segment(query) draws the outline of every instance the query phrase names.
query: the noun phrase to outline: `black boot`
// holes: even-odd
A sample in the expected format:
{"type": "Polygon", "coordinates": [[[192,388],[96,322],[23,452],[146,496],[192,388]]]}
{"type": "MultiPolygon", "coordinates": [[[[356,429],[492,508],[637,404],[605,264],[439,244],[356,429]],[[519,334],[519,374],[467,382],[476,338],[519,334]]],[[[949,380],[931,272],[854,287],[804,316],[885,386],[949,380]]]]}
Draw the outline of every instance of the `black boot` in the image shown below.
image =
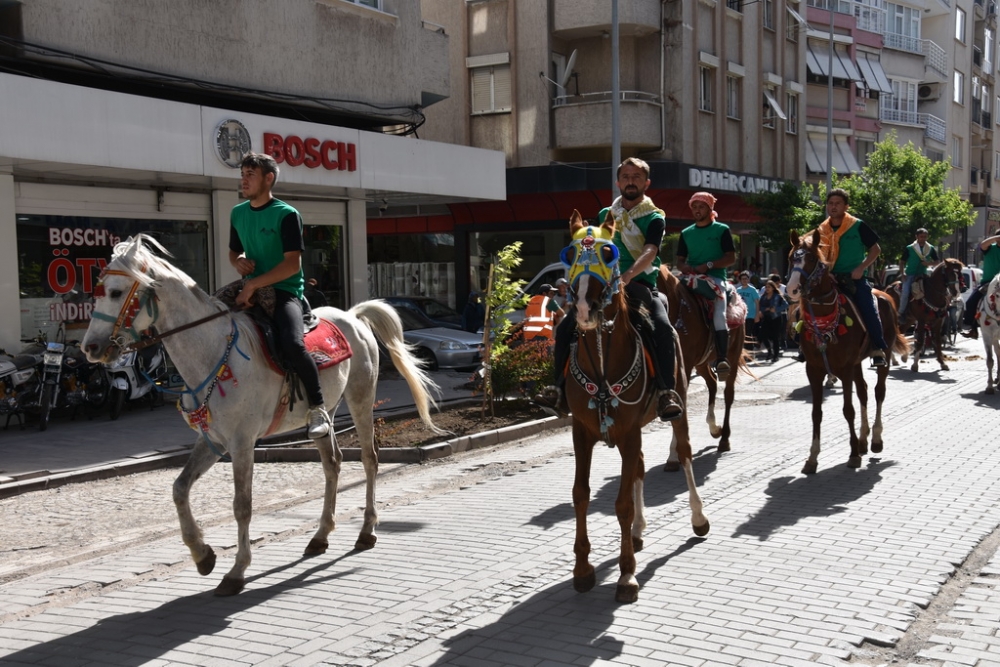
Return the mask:
{"type": "Polygon", "coordinates": [[[959,332],[962,336],[966,338],[975,340],[979,338],[978,331],[978,322],[973,322],[970,326],[969,331],[961,331],[959,332]]]}
{"type": "Polygon", "coordinates": [[[721,383],[727,381],[731,369],[727,359],[729,343],[729,332],[726,330],[714,332],[714,339],[716,355],[716,360],[714,367],[718,379],[721,383]]]}

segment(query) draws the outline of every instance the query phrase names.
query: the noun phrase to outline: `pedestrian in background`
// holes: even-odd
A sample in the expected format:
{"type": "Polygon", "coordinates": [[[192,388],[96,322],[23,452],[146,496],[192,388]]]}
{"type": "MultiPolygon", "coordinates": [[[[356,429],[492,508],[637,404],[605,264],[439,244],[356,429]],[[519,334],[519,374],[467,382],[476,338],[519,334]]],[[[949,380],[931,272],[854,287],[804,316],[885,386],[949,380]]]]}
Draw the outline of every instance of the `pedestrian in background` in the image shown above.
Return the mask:
{"type": "MultiPolygon", "coordinates": [[[[740,275],[740,285],[736,291],[743,299],[747,307],[746,322],[746,335],[755,339],[758,337],[757,324],[760,320],[759,304],[760,298],[760,292],[750,284],[751,273],[745,269],[740,275]]],[[[750,349],[754,349],[758,346],[751,341],[748,344],[750,349]]]]}
{"type": "Polygon", "coordinates": [[[485,326],[485,308],[481,301],[479,293],[475,290],[470,293],[462,314],[462,329],[471,333],[477,333],[481,328],[485,326]]]}
{"type": "Polygon", "coordinates": [[[782,332],[780,311],[785,302],[774,281],[768,280],[765,284],[762,295],[759,302],[761,315],[759,330],[761,339],[767,354],[767,361],[776,361],[781,357],[780,338],[782,332]]]}

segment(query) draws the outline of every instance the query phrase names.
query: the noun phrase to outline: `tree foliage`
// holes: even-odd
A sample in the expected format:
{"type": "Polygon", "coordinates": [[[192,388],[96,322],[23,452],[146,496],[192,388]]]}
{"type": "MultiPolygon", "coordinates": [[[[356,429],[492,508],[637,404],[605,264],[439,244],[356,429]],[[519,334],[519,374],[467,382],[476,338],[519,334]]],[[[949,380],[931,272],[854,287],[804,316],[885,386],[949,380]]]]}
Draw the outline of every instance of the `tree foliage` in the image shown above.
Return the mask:
{"type": "MultiPolygon", "coordinates": [[[[868,223],[880,237],[881,257],[881,264],[897,263],[907,245],[913,242],[917,228],[927,228],[932,243],[976,222],[971,203],[962,199],[958,189],[947,189],[944,184],[951,167],[947,162],[933,162],[910,142],[903,146],[898,145],[894,131],[875,147],[861,173],[838,178],[834,173],[833,186],[843,188],[850,195],[850,213],[868,223]]],[[[793,229],[801,233],[816,227],[824,218],[825,185],[819,185],[817,196],[813,198],[813,186],[807,183],[798,184],[786,183],[776,192],[751,195],[747,199],[756,209],[760,222],[756,230],[760,245],[769,250],[779,251],[786,248],[789,232],[793,229]]]]}
{"type": "Polygon", "coordinates": [[[484,398],[489,405],[492,413],[493,401],[502,399],[507,390],[502,386],[498,392],[493,385],[491,369],[495,366],[504,367],[503,358],[510,354],[510,348],[506,342],[510,337],[512,324],[507,317],[512,311],[524,308],[529,297],[522,292],[525,281],[510,278],[512,271],[521,264],[520,250],[522,243],[518,241],[506,246],[498,251],[491,265],[490,281],[485,300],[487,312],[487,322],[490,328],[488,347],[483,356],[488,360],[484,382],[484,398]]]}

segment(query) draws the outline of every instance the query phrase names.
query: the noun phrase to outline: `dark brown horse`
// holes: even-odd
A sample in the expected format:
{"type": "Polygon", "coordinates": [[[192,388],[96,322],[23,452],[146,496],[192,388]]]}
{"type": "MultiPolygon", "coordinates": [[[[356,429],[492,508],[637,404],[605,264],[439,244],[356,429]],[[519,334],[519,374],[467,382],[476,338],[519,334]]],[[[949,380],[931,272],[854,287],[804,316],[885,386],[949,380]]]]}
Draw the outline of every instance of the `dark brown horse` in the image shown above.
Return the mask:
{"type": "MultiPolygon", "coordinates": [[[[800,238],[796,232],[792,232],[790,260],[792,275],[785,290],[793,301],[801,301],[802,325],[800,348],[805,355],[807,375],[812,393],[813,438],[809,456],[802,471],[805,475],[817,472],[822,418],[823,385],[828,372],[841,380],[844,397],[843,414],[849,425],[851,453],[847,465],[852,468],[860,468],[863,455],[868,453],[868,438],[871,433],[871,452],[882,452],[882,406],[885,396],[888,364],[877,368],[877,383],[875,388],[876,412],[873,424],[869,432],[867,404],[868,398],[863,363],[873,352],[868,334],[852,301],[839,291],[828,264],[820,248],[820,233],[815,231],[800,238]],[[860,438],[855,429],[852,392],[856,384],[861,411],[860,438]]],[[[899,331],[895,305],[887,294],[874,289],[885,339],[895,353],[908,353],[908,342],[899,331]]]]}
{"type": "MultiPolygon", "coordinates": [[[[911,323],[915,325],[913,358],[911,371],[918,372],[920,359],[929,339],[933,344],[937,360],[942,370],[950,370],[942,351],[944,325],[953,299],[959,295],[961,278],[964,265],[957,259],[947,258],[932,269],[925,277],[914,282],[913,289],[905,315],[905,321],[901,323],[901,329],[905,331],[911,323]],[[918,295],[922,286],[922,296],[918,295]]],[[[898,281],[886,290],[898,305],[901,294],[901,283],[898,281]]]]}
{"type": "MultiPolygon", "coordinates": [[[[729,341],[727,357],[731,370],[725,380],[724,396],[725,406],[722,428],[717,425],[715,410],[716,397],[718,392],[718,380],[712,366],[716,356],[711,318],[706,312],[702,297],[697,297],[665,266],[661,266],[657,280],[658,290],[668,298],[668,315],[677,332],[684,358],[688,381],[695,370],[702,377],[708,387],[708,408],[706,420],[712,437],[720,439],[717,450],[721,453],[730,451],[730,414],[735,394],[735,383],[738,372],[753,376],[748,367],[749,356],[744,349],[745,333],[745,310],[734,318],[729,330],[729,341]]],[[[676,471],[678,467],[673,445],[666,466],[667,471],[676,471]]]]}
{"type": "MultiPolygon", "coordinates": [[[[618,448],[621,458],[621,481],[614,508],[621,528],[620,571],[615,600],[632,603],[638,596],[635,553],[643,548],[642,532],[645,528],[643,490],[645,468],[642,447],[642,428],[655,417],[657,404],[648,354],[631,322],[616,266],[618,254],[613,242],[614,222],[611,218],[599,227],[586,225],[577,211],[573,211],[569,226],[573,241],[565,256],[572,262],[569,274],[575,303],[578,338],[571,348],[565,393],[572,415],[576,473],[572,491],[576,522],[574,588],[584,593],[596,584],[595,569],[588,560],[591,548],[587,531],[587,513],[590,500],[589,478],[594,447],[599,440],[618,448]]],[[[688,486],[694,534],[702,537],[709,532],[709,522],[703,512],[692,469],[692,456],[686,414],[672,422],[680,461],[688,486]]],[[[677,394],[686,402],[687,379],[678,345],[675,377],[677,394]]]]}

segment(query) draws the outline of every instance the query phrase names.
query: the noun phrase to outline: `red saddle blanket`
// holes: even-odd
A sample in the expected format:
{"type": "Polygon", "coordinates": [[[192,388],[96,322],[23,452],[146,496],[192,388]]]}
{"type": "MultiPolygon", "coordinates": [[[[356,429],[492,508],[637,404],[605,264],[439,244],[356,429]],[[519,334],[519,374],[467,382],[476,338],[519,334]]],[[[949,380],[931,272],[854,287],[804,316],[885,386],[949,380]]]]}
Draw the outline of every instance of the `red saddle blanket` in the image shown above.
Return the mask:
{"type": "MultiPolygon", "coordinates": [[[[335,324],[319,317],[319,324],[312,330],[306,333],[304,340],[305,347],[316,362],[317,367],[320,371],[333,366],[351,357],[353,352],[343,333],[335,324]]],[[[270,353],[259,329],[256,331],[261,339],[261,346],[264,351],[269,365],[273,371],[280,374],[285,373],[274,360],[270,353]]]]}

